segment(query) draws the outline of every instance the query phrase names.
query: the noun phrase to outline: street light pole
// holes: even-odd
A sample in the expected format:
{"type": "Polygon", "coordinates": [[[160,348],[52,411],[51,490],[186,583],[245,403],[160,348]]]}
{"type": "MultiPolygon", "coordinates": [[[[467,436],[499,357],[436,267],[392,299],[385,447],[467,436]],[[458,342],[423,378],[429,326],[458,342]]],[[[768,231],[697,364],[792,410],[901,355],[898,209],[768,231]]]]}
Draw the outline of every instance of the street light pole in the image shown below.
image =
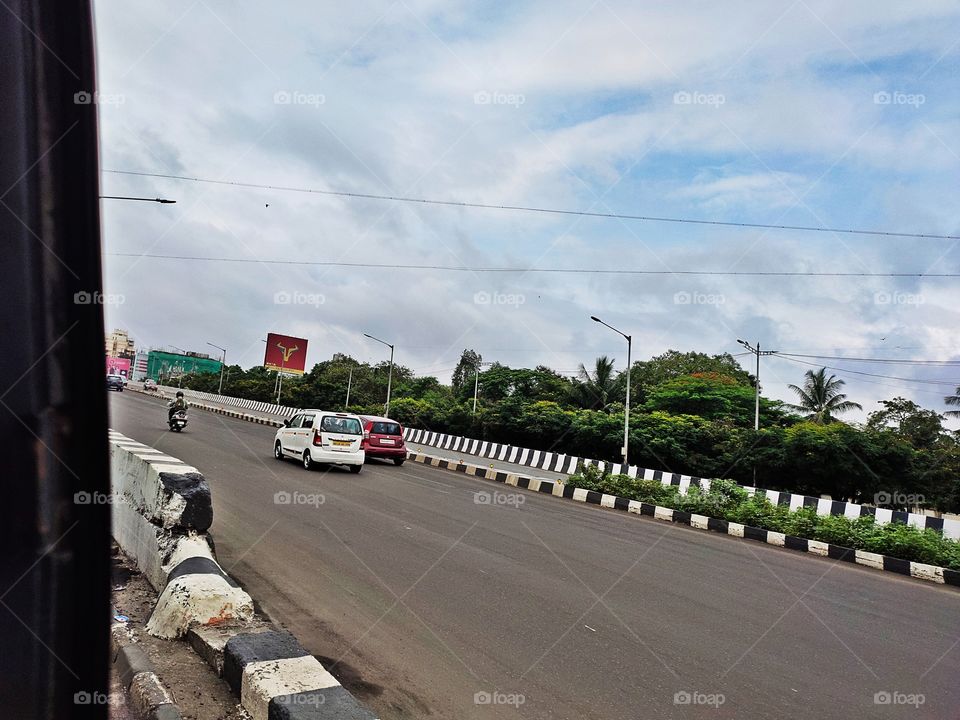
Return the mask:
{"type": "Polygon", "coordinates": [[[493,363],[488,363],[478,362],[475,366],[475,385],[473,401],[473,405],[472,414],[476,413],[478,398],[478,390],[479,370],[482,366],[486,365],[490,365],[493,363]]]}
{"type": "Polygon", "coordinates": [[[352,365],[349,369],[348,384],[345,403],[344,407],[345,411],[348,406],[349,406],[349,402],[350,394],[352,383],[352,375],[353,369],[352,365]]]}
{"type": "Polygon", "coordinates": [[[389,416],[391,391],[392,387],[392,373],[394,361],[394,345],[386,342],[380,339],[366,333],[362,334],[368,338],[376,341],[390,348],[390,359],[387,394],[384,413],[387,418],[389,416]]]}
{"type": "Polygon", "coordinates": [[[205,344],[207,344],[222,351],[221,368],[220,381],[218,391],[218,395],[222,395],[222,391],[224,375],[226,349],[212,343],[208,342],[205,344]]]}
{"type": "Polygon", "coordinates": [[[624,441],[622,449],[623,463],[628,465],[629,449],[629,429],[630,407],[631,370],[632,346],[632,336],[628,335],[617,329],[595,316],[591,316],[591,320],[599,323],[619,334],[627,340],[627,360],[624,428],[624,441]]]}

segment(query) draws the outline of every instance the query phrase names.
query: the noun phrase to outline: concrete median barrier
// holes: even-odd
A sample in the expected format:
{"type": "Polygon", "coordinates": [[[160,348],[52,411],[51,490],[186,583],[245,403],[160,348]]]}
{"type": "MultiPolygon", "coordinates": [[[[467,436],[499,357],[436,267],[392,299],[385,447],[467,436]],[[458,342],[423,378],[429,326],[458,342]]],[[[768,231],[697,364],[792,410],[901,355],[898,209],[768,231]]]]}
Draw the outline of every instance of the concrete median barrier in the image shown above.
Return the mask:
{"type": "Polygon", "coordinates": [[[212,504],[209,487],[199,471],[177,459],[111,431],[110,435],[112,527],[114,538],[127,555],[131,557],[160,596],[147,625],[147,632],[162,638],[182,637],[193,624],[209,625],[230,621],[250,621],[254,612],[252,599],[223,570],[215,560],[211,542],[206,533],[212,522],[212,504]]]}
{"type": "MultiPolygon", "coordinates": [[[[186,637],[196,652],[228,683],[253,720],[377,720],[289,633],[256,618],[251,597],[218,565],[207,531],[213,521],[210,488],[197,468],[110,430],[112,485],[113,535],[122,549],[131,557],[160,595],[145,628],[153,636],[168,639],[186,637]]],[[[157,691],[136,652],[123,660],[130,667],[131,691],[142,705],[168,713],[176,711],[157,691]]]]}

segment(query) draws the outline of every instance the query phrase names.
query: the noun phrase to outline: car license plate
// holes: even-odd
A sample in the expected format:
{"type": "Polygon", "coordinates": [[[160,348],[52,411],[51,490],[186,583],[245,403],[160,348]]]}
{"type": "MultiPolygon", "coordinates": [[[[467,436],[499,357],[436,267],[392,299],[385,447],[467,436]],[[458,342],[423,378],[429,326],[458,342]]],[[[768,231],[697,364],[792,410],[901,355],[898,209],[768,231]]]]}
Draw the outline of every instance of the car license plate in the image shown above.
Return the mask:
{"type": "Polygon", "coordinates": [[[349,446],[351,445],[351,441],[339,440],[333,440],[332,442],[334,446],[349,446]]]}
{"type": "Polygon", "coordinates": [[[380,444],[385,445],[395,445],[395,441],[393,439],[389,439],[381,438],[380,440],[380,444]]]}

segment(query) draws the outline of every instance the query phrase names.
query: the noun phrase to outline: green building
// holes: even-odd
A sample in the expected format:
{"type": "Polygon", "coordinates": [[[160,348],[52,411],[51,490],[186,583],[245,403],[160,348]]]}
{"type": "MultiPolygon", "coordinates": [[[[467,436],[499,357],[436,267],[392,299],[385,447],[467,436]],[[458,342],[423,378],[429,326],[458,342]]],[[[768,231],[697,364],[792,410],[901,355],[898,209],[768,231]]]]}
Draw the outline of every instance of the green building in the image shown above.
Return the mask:
{"type": "Polygon", "coordinates": [[[169,378],[175,378],[182,374],[201,373],[221,373],[221,361],[192,354],[183,354],[151,349],[148,354],[147,361],[147,377],[161,383],[161,374],[164,382],[168,382],[169,378]]]}

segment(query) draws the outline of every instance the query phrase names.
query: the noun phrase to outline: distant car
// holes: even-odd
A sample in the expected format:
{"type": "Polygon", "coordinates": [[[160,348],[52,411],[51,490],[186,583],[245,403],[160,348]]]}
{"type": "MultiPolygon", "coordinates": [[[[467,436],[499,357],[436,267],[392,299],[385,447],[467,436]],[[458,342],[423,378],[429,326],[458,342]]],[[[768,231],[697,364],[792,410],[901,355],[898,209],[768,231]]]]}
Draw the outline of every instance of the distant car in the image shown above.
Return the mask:
{"type": "Polygon", "coordinates": [[[360,416],[364,426],[364,447],[367,458],[380,458],[393,460],[394,464],[398,466],[402,465],[406,459],[407,453],[403,436],[403,428],[399,423],[388,418],[377,416],[360,416]]]}
{"type": "Polygon", "coordinates": [[[158,386],[156,382],[152,379],[146,379],[144,383],[144,391],[156,391],[158,386]]]}
{"type": "Polygon", "coordinates": [[[125,384],[123,376],[118,374],[108,374],[106,377],[106,384],[107,390],[113,389],[122,392],[125,384]]]}
{"type": "Polygon", "coordinates": [[[360,473],[366,457],[363,445],[364,436],[363,425],[358,415],[313,409],[300,410],[276,432],[274,447],[275,459],[294,458],[300,461],[305,469],[311,470],[316,464],[338,464],[348,466],[351,472],[360,473]]]}

